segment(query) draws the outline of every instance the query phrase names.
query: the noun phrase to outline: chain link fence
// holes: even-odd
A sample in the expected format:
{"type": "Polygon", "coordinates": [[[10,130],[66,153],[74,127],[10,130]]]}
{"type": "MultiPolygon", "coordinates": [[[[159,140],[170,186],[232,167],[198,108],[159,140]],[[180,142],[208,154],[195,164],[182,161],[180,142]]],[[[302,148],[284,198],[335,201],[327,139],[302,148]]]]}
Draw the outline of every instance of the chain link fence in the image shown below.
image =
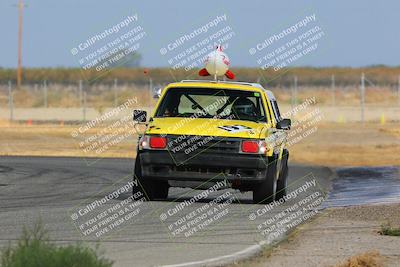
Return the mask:
{"type": "MultiPolygon", "coordinates": [[[[73,83],[55,83],[45,80],[41,82],[25,85],[18,89],[12,82],[0,84],[0,120],[22,121],[26,120],[41,121],[83,121],[90,120],[103,113],[122,104],[132,98],[136,98],[138,107],[149,109],[156,103],[152,98],[154,87],[161,88],[162,84],[154,86],[150,78],[147,84],[141,84],[122,82],[115,79],[113,81],[93,84],[88,84],[82,81],[77,81],[73,83]]],[[[288,110],[301,103],[307,98],[315,97],[316,105],[327,112],[327,120],[340,122],[349,121],[382,121],[382,119],[389,121],[400,121],[400,80],[395,84],[386,83],[382,85],[371,83],[366,75],[361,75],[359,84],[349,85],[342,85],[336,81],[334,74],[328,82],[329,86],[308,84],[302,82],[297,76],[293,75],[292,85],[286,86],[276,85],[270,88],[267,83],[262,85],[275,93],[283,110],[288,110]]]]}

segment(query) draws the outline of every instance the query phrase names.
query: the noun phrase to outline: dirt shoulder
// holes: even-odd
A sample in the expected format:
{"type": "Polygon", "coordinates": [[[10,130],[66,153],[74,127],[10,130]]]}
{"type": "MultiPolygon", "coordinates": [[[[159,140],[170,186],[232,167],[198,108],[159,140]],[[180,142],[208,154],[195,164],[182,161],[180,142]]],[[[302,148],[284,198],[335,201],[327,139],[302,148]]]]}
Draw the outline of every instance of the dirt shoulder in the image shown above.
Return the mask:
{"type": "MultiPolygon", "coordinates": [[[[68,125],[20,125],[16,124],[12,125],[4,124],[0,126],[0,142],[3,146],[0,146],[0,155],[7,156],[60,156],[83,157],[106,157],[133,158],[135,155],[136,143],[137,137],[125,129],[120,129],[114,128],[112,131],[97,127],[91,129],[83,136],[73,137],[73,133],[77,131],[80,126],[68,125]],[[80,143],[87,138],[91,138],[95,136],[106,139],[110,137],[114,139],[120,136],[124,137],[106,148],[101,150],[98,148],[104,148],[104,145],[90,147],[95,141],[87,141],[83,147],[80,143]],[[114,131],[120,134],[114,135],[114,131]]],[[[104,144],[108,143],[105,140],[104,144]]]]}
{"type": "Polygon", "coordinates": [[[287,240],[271,250],[265,251],[259,257],[232,265],[241,267],[250,266],[262,267],[267,266],[327,267],[334,266],[338,266],[350,257],[359,254],[368,252],[363,258],[370,256],[378,261],[378,265],[353,265],[356,266],[389,266],[398,267],[400,260],[400,236],[386,236],[378,233],[381,229],[382,224],[390,223],[393,226],[400,226],[400,204],[385,205],[361,206],[327,209],[309,223],[301,226],[291,234],[287,240]]]}

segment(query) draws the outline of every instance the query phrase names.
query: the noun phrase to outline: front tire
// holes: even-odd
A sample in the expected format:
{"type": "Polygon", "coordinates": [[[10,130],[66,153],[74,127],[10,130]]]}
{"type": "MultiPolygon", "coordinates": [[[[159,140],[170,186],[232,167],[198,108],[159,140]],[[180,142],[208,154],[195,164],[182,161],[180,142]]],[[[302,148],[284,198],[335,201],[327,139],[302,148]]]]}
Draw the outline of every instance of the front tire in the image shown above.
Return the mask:
{"type": "Polygon", "coordinates": [[[277,188],[276,173],[276,166],[277,164],[276,159],[273,159],[272,162],[268,161],[268,166],[266,179],[262,182],[256,185],[253,190],[253,203],[258,204],[267,204],[272,202],[275,200],[275,196],[277,188]]]}
{"type": "Polygon", "coordinates": [[[277,187],[276,200],[278,200],[282,198],[287,195],[288,172],[288,162],[289,154],[288,150],[285,149],[283,152],[282,161],[281,167],[282,166],[278,181],[277,182],[277,187]]]}
{"type": "Polygon", "coordinates": [[[162,199],[166,199],[168,197],[169,185],[167,181],[158,181],[145,178],[142,175],[140,156],[138,153],[135,162],[134,171],[134,175],[133,179],[137,179],[139,185],[133,187],[133,194],[140,192],[142,193],[146,200],[162,199]]]}

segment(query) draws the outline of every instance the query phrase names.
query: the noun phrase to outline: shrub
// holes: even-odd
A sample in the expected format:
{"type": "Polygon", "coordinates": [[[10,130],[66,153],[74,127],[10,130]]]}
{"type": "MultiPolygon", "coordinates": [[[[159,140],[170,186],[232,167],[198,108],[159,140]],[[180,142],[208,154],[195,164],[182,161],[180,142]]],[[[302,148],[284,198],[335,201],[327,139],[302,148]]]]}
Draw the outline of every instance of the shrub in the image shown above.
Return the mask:
{"type": "Polygon", "coordinates": [[[389,224],[386,224],[381,226],[381,230],[378,232],[382,235],[395,236],[400,236],[400,228],[397,228],[393,227],[389,224]]]}
{"type": "Polygon", "coordinates": [[[98,247],[95,249],[85,246],[80,243],[74,245],[58,246],[49,241],[47,232],[44,228],[41,222],[39,222],[31,229],[24,227],[22,234],[15,247],[10,244],[2,250],[0,261],[0,266],[5,267],[107,267],[112,266],[113,262],[98,255],[98,247]]]}

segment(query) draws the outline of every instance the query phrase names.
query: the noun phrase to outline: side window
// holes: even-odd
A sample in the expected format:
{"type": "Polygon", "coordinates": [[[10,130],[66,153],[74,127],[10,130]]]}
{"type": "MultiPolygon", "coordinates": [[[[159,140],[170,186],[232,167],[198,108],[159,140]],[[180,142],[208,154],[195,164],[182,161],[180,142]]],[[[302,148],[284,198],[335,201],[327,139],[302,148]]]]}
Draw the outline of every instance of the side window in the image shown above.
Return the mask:
{"type": "Polygon", "coordinates": [[[272,109],[273,113],[272,111],[273,114],[272,119],[276,124],[278,121],[276,115],[277,113],[275,107],[272,100],[271,102],[270,100],[270,102],[272,109]]]}
{"type": "Polygon", "coordinates": [[[281,115],[279,110],[278,105],[276,101],[277,100],[273,100],[272,103],[275,113],[275,117],[277,122],[279,122],[281,119],[281,115]]]}
{"type": "Polygon", "coordinates": [[[259,97],[246,97],[249,99],[253,102],[256,108],[257,114],[259,116],[265,117],[264,110],[262,107],[262,105],[261,98],[259,97]]]}

